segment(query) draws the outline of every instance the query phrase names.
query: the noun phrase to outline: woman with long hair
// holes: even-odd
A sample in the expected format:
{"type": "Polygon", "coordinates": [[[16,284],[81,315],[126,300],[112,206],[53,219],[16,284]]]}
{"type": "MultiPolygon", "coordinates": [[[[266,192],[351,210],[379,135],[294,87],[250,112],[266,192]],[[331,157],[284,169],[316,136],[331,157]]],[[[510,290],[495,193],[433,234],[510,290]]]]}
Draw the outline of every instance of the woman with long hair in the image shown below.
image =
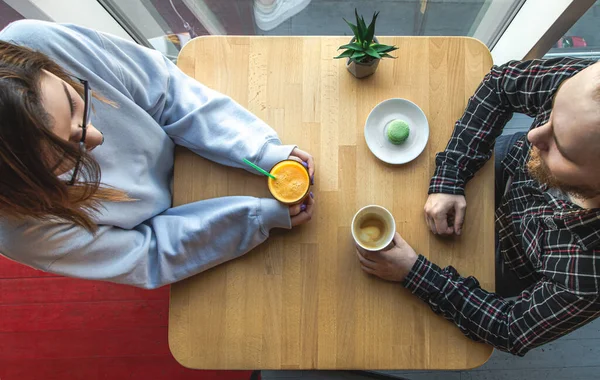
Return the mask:
{"type": "Polygon", "coordinates": [[[262,121],[229,98],[208,88],[188,77],[158,52],[115,37],[77,26],[25,20],[13,23],[0,32],[0,253],[11,259],[42,270],[68,276],[109,281],[147,288],[154,288],[180,280],[242,255],[267,239],[272,228],[288,228],[310,221],[314,205],[312,196],[302,205],[287,207],[272,199],[233,197],[211,199],[171,208],[171,186],[175,145],[181,145],[206,158],[224,165],[242,167],[242,159],[247,158],[267,168],[288,157],[303,160],[314,175],[314,162],[310,155],[292,145],[282,145],[276,133],[262,121]]]}

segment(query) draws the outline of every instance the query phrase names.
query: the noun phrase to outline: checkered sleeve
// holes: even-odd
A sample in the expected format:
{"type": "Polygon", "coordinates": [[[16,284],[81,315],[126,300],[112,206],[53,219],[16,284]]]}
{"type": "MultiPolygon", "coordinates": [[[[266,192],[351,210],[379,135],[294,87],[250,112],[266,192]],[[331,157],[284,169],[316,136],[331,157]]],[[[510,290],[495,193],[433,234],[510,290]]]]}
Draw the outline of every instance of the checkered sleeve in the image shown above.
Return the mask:
{"type": "Polygon", "coordinates": [[[454,130],[445,150],[436,155],[436,169],[430,182],[429,193],[442,193],[464,195],[464,187],[477,171],[491,156],[496,138],[500,135],[505,125],[511,118],[514,112],[526,114],[534,118],[546,102],[551,101],[556,88],[563,78],[579,68],[580,64],[586,61],[569,58],[547,60],[513,61],[501,66],[494,66],[484,79],[468,102],[465,112],[455,124],[454,130]]]}
{"type": "Polygon", "coordinates": [[[499,349],[522,357],[530,350],[562,336],[591,321],[600,315],[600,303],[597,295],[587,297],[575,294],[555,283],[542,280],[520,294],[516,301],[508,301],[497,295],[481,289],[477,280],[473,277],[462,278],[452,266],[441,268],[427,260],[421,254],[404,282],[404,286],[428,304],[433,311],[454,322],[467,337],[479,342],[485,342],[499,349]]]}

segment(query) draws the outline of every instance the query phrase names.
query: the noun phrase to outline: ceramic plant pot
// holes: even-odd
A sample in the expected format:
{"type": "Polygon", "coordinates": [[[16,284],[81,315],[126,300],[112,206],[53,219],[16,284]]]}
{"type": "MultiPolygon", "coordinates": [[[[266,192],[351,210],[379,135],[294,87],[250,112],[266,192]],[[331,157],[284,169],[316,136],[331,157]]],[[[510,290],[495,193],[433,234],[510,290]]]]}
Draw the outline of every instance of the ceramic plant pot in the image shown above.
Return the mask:
{"type": "MultiPolygon", "coordinates": [[[[358,78],[363,78],[372,75],[376,71],[379,64],[380,59],[375,59],[367,63],[357,63],[353,61],[351,63],[350,59],[347,59],[346,67],[351,74],[358,78]]],[[[379,43],[378,39],[375,36],[373,40],[375,43],[379,43]]],[[[355,41],[355,38],[352,38],[351,43],[355,41]]]]}
{"type": "Polygon", "coordinates": [[[380,59],[375,59],[370,62],[366,64],[358,64],[354,61],[347,63],[347,69],[357,78],[363,78],[372,75],[376,70],[378,66],[380,59]]]}

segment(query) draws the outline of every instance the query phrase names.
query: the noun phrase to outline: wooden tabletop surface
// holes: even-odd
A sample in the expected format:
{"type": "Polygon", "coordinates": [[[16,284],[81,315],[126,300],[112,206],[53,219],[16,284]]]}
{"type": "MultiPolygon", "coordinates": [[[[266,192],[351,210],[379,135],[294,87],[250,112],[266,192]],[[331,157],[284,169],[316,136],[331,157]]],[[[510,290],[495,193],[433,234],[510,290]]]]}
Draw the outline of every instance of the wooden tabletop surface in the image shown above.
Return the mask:
{"type": "MultiPolygon", "coordinates": [[[[453,265],[463,275],[475,275],[485,289],[494,290],[494,267],[493,166],[490,161],[467,186],[467,215],[461,238],[441,238],[428,232],[423,213],[436,152],[443,150],[468,100],[493,63],[486,47],[475,39],[460,37],[380,37],[381,43],[398,45],[397,59],[384,59],[373,76],[358,81],[346,70],[344,60],[334,60],[338,46],[348,42],[349,37],[198,37],[186,45],[179,56],[178,67],[207,86],[225,93],[263,119],[277,131],[284,144],[295,144],[314,155],[316,162],[315,187],[316,210],[311,223],[291,230],[275,230],[268,241],[242,257],[172,286],[169,325],[170,349],[177,360],[186,367],[202,369],[469,369],[483,364],[491,355],[492,347],[470,341],[451,323],[434,314],[427,305],[397,283],[389,283],[362,273],[357,262],[350,231],[351,216],[362,206],[376,203],[389,209],[395,217],[398,231],[415,249],[441,266],[453,265]],[[368,149],[363,136],[364,123],[371,109],[381,101],[395,97],[406,98],[419,105],[428,118],[430,129],[429,141],[423,153],[409,164],[394,166],[379,161],[368,149]]],[[[269,196],[266,179],[238,169],[222,167],[180,148],[175,162],[174,205],[178,205],[204,199],[232,195],[269,196]]]]}

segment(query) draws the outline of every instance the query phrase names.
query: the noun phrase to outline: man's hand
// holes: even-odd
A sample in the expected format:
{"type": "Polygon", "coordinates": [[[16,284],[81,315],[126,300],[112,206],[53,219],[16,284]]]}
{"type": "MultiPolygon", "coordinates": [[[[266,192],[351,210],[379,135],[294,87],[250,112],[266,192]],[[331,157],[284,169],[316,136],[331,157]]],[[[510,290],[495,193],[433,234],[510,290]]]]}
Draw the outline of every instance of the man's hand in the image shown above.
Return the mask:
{"type": "Polygon", "coordinates": [[[462,195],[455,195],[439,193],[430,194],[424,207],[426,223],[434,234],[447,235],[455,234],[460,235],[462,231],[462,226],[464,221],[466,208],[466,198],[462,195]]]}
{"type": "Polygon", "coordinates": [[[362,268],[365,272],[379,277],[385,280],[399,282],[403,281],[410,271],[417,260],[418,257],[413,248],[396,232],[394,239],[394,247],[388,250],[379,251],[375,252],[371,251],[366,251],[357,245],[357,255],[362,268]]]}

